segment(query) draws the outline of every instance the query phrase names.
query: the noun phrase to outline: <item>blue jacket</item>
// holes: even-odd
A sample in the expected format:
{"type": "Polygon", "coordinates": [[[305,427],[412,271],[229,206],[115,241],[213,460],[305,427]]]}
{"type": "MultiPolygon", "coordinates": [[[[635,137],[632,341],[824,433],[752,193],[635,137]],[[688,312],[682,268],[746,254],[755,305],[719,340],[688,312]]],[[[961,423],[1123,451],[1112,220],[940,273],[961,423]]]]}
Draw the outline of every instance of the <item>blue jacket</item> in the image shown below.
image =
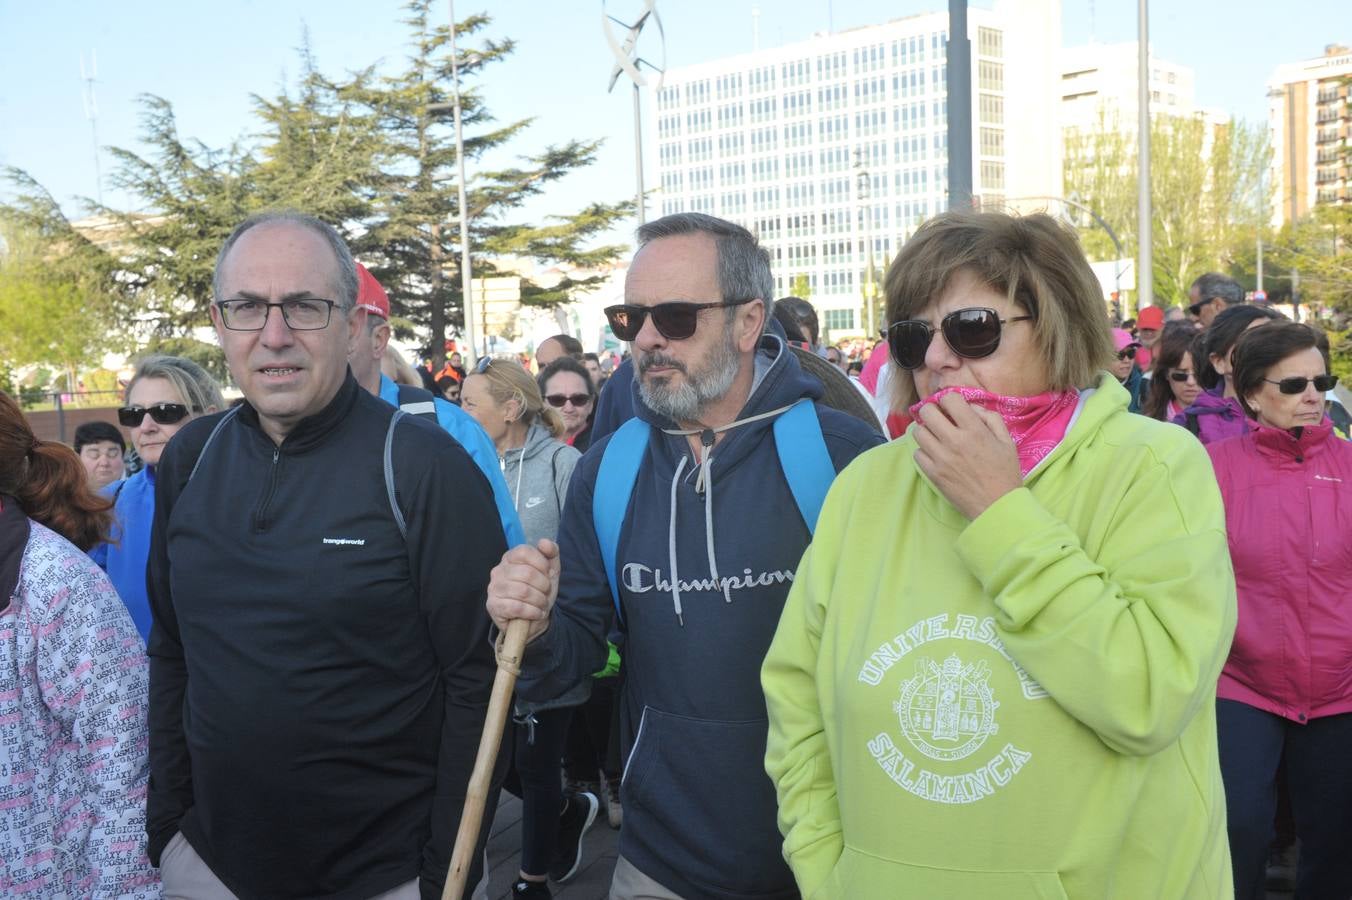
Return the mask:
{"type": "MultiPolygon", "coordinates": [[[[619,852],[643,872],[680,896],[735,900],[796,897],[793,879],[782,857],[774,789],[763,767],[768,725],[759,672],[795,572],[810,535],[782,473],[773,435],[773,416],[731,428],[712,452],[702,493],[695,488],[699,472],[686,438],[653,431],[645,452],[618,541],[619,585],[625,616],[621,743],[627,763],[621,789],[626,818],[619,852]]],[[[593,444],[576,468],[560,523],[561,583],[549,630],[531,644],[518,685],[519,696],[531,701],[549,700],[604,666],[615,613],[592,517],[594,486],[609,437],[593,444]]],[[[758,361],[758,381],[740,418],[777,410],[805,397],[819,399],[823,389],[774,335],[764,336],[758,361]]],[[[815,409],[836,471],[882,439],[867,423],[819,404],[815,409]]],[[[636,400],[636,414],[658,429],[676,427],[636,400]]]]}
{"type": "Polygon", "coordinates": [[[146,569],[154,510],[155,477],[153,467],[147,466],[133,476],[113,482],[101,491],[101,495],[115,500],[114,517],[110,542],[97,545],[88,554],[106,573],[128,610],[143,641],[147,641],[151,625],[151,615],[146,586],[146,569]]]}
{"type": "MultiPolygon", "coordinates": [[[[461,445],[489,482],[509,548],[526,542],[524,532],[511,495],[502,473],[496,448],[480,424],[459,407],[439,397],[434,397],[437,420],[442,429],[461,445]]],[[[382,374],[380,384],[380,398],[393,406],[399,407],[398,385],[382,374]]]]}

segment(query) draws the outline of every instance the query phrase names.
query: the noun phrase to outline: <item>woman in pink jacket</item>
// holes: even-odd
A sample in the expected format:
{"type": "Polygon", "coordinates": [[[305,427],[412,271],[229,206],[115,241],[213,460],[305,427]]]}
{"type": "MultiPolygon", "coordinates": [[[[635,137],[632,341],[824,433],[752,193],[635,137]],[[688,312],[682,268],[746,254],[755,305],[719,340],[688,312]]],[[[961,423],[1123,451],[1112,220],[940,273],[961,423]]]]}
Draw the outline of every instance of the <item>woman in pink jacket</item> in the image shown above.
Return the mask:
{"type": "Polygon", "coordinates": [[[1283,757],[1300,846],[1297,897],[1352,898],[1352,444],[1338,439],[1324,413],[1324,394],[1335,383],[1310,327],[1285,321],[1245,333],[1236,346],[1233,358],[1235,391],[1247,414],[1257,422],[1252,432],[1208,445],[1226,507],[1228,537],[1238,590],[1238,629],[1218,686],[1218,734],[1237,900],[1263,897],[1265,860],[1273,829],[1276,776],[1283,757]]]}

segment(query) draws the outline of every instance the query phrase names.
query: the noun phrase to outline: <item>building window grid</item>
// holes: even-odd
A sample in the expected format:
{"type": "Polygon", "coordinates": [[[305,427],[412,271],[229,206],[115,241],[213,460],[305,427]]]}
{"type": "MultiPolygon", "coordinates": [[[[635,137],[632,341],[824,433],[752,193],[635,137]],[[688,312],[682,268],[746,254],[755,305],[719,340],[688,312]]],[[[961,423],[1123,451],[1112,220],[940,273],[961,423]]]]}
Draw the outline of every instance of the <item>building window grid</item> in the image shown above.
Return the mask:
{"type": "Polygon", "coordinates": [[[742,123],[743,115],[743,107],[741,103],[734,103],[720,107],[718,111],[718,126],[722,129],[728,129],[740,127],[742,123]]]}
{"type": "Polygon", "coordinates": [[[978,89],[983,90],[1004,91],[1003,63],[987,60],[978,60],[978,89]]]}
{"type": "Polygon", "coordinates": [[[791,87],[808,84],[811,79],[811,70],[809,60],[805,59],[798,60],[781,64],[781,77],[784,87],[791,87]]]}
{"type": "Polygon", "coordinates": [[[1003,58],[1003,35],[1001,31],[986,27],[978,27],[978,34],[977,51],[980,56],[1003,58]]]}
{"type": "Polygon", "coordinates": [[[982,126],[980,130],[979,144],[981,156],[994,157],[1004,157],[1004,133],[1003,129],[982,126]]]}

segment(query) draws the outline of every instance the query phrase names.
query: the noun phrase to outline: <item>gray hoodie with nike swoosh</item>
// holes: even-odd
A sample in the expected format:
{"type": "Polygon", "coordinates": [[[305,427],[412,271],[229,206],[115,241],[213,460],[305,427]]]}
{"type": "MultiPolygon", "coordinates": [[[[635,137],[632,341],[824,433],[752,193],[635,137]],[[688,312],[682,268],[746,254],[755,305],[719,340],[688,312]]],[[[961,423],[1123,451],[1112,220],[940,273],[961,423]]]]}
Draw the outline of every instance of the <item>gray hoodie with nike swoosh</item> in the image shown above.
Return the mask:
{"type": "Polygon", "coordinates": [[[522,524],[527,542],[533,546],[541,537],[556,541],[563,504],[574,468],[581,455],[577,450],[551,437],[547,429],[538,423],[530,425],[524,447],[507,450],[500,458],[503,474],[522,524]]]}

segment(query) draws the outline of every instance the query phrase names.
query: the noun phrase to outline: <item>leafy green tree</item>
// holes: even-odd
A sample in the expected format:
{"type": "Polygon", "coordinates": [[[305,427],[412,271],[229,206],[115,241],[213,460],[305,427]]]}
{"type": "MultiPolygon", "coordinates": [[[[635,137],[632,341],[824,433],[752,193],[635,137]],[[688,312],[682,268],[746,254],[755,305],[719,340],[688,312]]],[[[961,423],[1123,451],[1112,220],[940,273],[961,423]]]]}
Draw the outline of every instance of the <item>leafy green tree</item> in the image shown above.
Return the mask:
{"type": "MultiPolygon", "coordinates": [[[[453,126],[453,92],[449,27],[431,23],[432,0],[410,0],[406,7],[412,48],[404,71],[369,82],[364,78],[342,88],[343,97],[356,97],[375,119],[382,139],[379,179],[370,220],[356,246],[373,259],[372,271],[390,291],[394,309],[428,330],[435,365],[441,365],[444,340],[451,327],[464,327],[460,277],[458,175],[453,126]]],[[[631,203],[594,203],[574,214],[555,217],[543,225],[509,223],[506,217],[568,173],[594,162],[600,141],[572,141],[520,159],[519,165],[477,169],[465,190],[475,277],[501,274],[497,261],[516,256],[589,268],[611,261],[624,250],[620,246],[585,247],[631,211],[631,203]]],[[[485,68],[511,54],[515,44],[482,37],[490,18],[479,14],[457,24],[460,64],[462,124],[467,159],[478,163],[523,135],[531,120],[496,124],[477,85],[485,68]]],[[[549,306],[568,301],[573,292],[601,281],[598,276],[563,280],[546,288],[523,279],[522,302],[549,306]]]]}
{"type": "MultiPolygon", "coordinates": [[[[1156,115],[1151,122],[1151,166],[1153,289],[1160,302],[1175,303],[1183,300],[1193,279],[1207,270],[1226,270],[1245,244],[1252,241],[1268,204],[1259,190],[1270,152],[1263,129],[1243,122],[1213,123],[1202,116],[1156,115]]],[[[1137,204],[1137,140],[1111,117],[1104,117],[1094,130],[1068,134],[1065,157],[1065,194],[1092,208],[1115,228],[1128,254],[1135,257],[1138,245],[1137,204]]],[[[1102,229],[1087,227],[1080,230],[1089,256],[1104,259],[1116,254],[1102,229]]]]}
{"type": "Polygon", "coordinates": [[[810,300],[812,294],[812,290],[808,274],[804,273],[796,274],[791,280],[790,285],[790,294],[806,300],[810,300]]]}
{"type": "MultiPolygon", "coordinates": [[[[373,65],[336,80],[321,74],[307,46],[301,49],[301,75],[295,88],[271,98],[253,97],[258,129],[249,140],[214,149],[179,135],[171,104],[159,97],[143,97],[142,152],[111,147],[115,167],[111,182],[135,198],[137,213],[87,204],[120,228],[116,253],[87,253],[92,273],[134,313],[125,331],[139,341],[181,339],[208,322],[212,271],[218,250],[234,226],[253,212],[278,207],[298,209],[334,223],[389,291],[395,315],[425,330],[437,359],[448,333],[463,324],[463,299],[460,295],[456,150],[453,138],[449,26],[432,24],[432,0],[410,0],[407,9],[412,48],[402,71],[379,75],[373,65]]],[[[497,160],[527,129],[531,120],[496,124],[478,87],[482,69],[512,53],[513,42],[484,37],[490,18],[479,14],[457,24],[457,40],[477,46],[460,54],[466,155],[475,165],[466,194],[476,277],[497,275],[501,260],[513,257],[593,269],[618,257],[621,246],[587,246],[632,211],[632,203],[596,203],[538,224],[514,220],[524,203],[576,169],[593,163],[599,142],[573,141],[520,158],[517,165],[484,166],[488,154],[497,160]]],[[[559,304],[603,277],[586,275],[545,286],[523,281],[523,302],[548,306],[559,304]]],[[[28,212],[46,203],[45,192],[20,171],[8,173],[19,196],[13,207],[28,212]]]]}
{"type": "Polygon", "coordinates": [[[72,384],[75,372],[112,346],[112,324],[118,313],[116,298],[105,290],[104,256],[68,224],[49,195],[38,190],[25,205],[0,210],[0,327],[0,356],[9,370],[22,364],[45,363],[62,368],[72,384]]]}

